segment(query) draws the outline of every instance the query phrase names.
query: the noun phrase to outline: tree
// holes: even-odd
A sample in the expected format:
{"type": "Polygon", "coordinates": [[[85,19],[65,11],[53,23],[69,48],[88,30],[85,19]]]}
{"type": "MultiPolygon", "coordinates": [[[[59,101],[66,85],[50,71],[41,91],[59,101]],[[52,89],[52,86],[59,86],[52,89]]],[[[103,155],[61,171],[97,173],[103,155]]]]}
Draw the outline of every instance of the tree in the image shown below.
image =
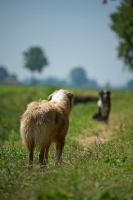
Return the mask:
{"type": "Polygon", "coordinates": [[[8,73],[4,66],[0,66],[0,82],[2,82],[7,76],[8,78],[8,73]]]}
{"type": "Polygon", "coordinates": [[[122,59],[129,70],[133,70],[133,8],[131,4],[130,0],[122,0],[122,1],[118,7],[117,8],[117,12],[114,13],[110,15],[111,21],[112,19],[112,23],[110,26],[111,30],[115,32],[117,35],[119,39],[119,44],[117,49],[118,57],[118,58],[122,59]]]}
{"type": "Polygon", "coordinates": [[[25,51],[24,54],[23,52],[24,58],[25,63],[24,64],[25,68],[29,69],[32,73],[35,71],[41,72],[44,67],[46,67],[47,64],[48,66],[48,62],[45,55],[44,54],[43,50],[39,47],[32,47],[27,50],[29,51],[25,51]]]}
{"type": "Polygon", "coordinates": [[[81,67],[77,67],[73,69],[70,71],[70,78],[73,83],[78,86],[82,86],[86,85],[86,84],[88,81],[85,70],[81,67]]]}

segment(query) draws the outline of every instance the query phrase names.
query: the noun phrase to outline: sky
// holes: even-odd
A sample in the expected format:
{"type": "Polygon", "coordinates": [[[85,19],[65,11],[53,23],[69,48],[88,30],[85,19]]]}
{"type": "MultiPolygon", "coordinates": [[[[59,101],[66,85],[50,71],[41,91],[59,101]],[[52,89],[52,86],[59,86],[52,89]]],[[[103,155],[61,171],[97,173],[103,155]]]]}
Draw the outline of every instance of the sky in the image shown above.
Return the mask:
{"type": "Polygon", "coordinates": [[[117,48],[119,41],[115,33],[111,31],[110,27],[111,21],[109,17],[110,14],[116,11],[116,6],[119,4],[120,0],[114,1],[108,0],[108,4],[103,5],[101,0],[27,0],[0,0],[0,65],[4,66],[10,74],[16,74],[19,80],[22,80],[28,77],[31,77],[31,72],[24,68],[24,61],[23,52],[28,50],[31,47],[38,46],[42,48],[49,64],[41,73],[35,73],[36,78],[44,79],[48,77],[55,77],[62,79],[69,80],[70,71],[74,68],[79,67],[79,66],[84,68],[87,77],[91,79],[95,79],[101,86],[109,82],[113,86],[122,86],[128,82],[132,77],[129,71],[125,69],[122,61],[117,58],[117,48]]]}

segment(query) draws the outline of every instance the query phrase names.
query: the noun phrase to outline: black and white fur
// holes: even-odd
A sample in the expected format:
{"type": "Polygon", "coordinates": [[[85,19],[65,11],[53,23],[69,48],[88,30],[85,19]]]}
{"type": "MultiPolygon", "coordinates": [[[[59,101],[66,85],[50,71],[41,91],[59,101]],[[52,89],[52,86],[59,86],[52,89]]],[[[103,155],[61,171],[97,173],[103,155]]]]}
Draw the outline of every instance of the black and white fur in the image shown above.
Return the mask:
{"type": "Polygon", "coordinates": [[[100,120],[98,121],[103,121],[107,123],[108,123],[110,111],[111,109],[111,101],[110,96],[111,92],[109,91],[104,90],[104,91],[99,92],[99,98],[97,103],[98,107],[98,112],[93,115],[93,119],[100,120]]]}

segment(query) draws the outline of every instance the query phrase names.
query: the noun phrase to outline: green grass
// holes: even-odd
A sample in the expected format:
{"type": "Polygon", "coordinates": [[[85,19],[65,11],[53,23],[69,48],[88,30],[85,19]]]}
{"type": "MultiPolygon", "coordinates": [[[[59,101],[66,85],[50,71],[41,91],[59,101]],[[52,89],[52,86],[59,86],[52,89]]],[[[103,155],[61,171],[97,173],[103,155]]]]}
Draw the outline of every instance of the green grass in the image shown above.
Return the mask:
{"type": "MultiPolygon", "coordinates": [[[[112,106],[109,125],[97,122],[92,120],[92,114],[97,110],[96,103],[80,104],[73,107],[70,119],[70,124],[63,153],[63,160],[61,166],[55,166],[54,159],[55,153],[55,149],[54,145],[51,146],[49,154],[49,163],[47,167],[40,169],[38,163],[38,150],[35,151],[35,162],[33,168],[28,167],[27,160],[27,152],[21,143],[19,133],[19,126],[20,118],[25,109],[27,104],[31,101],[45,98],[57,88],[51,87],[14,87],[0,86],[0,134],[1,138],[0,153],[0,200],[8,199],[12,200],[16,199],[45,200],[114,200],[133,200],[133,116],[133,96],[132,92],[124,91],[124,96],[122,91],[112,91],[112,106]],[[98,136],[100,138],[101,131],[111,131],[111,139],[103,143],[95,142],[94,144],[86,143],[85,144],[77,142],[77,138],[84,137],[98,136]]],[[[94,90],[80,89],[71,89],[69,90],[75,94],[87,94],[97,95],[98,91],[94,90]]]]}

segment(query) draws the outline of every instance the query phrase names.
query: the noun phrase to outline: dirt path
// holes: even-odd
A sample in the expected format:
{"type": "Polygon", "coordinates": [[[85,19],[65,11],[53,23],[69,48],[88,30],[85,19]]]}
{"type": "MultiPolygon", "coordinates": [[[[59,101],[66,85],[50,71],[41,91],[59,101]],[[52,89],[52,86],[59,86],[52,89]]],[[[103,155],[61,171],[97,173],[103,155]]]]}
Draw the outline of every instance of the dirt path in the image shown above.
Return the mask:
{"type": "Polygon", "coordinates": [[[102,122],[96,122],[96,128],[89,128],[85,130],[82,134],[82,135],[80,134],[78,138],[76,140],[85,147],[86,147],[91,144],[93,145],[94,144],[106,142],[110,140],[113,136],[114,129],[117,125],[115,118],[114,116],[112,119],[111,118],[109,124],[106,124],[102,122]]]}

